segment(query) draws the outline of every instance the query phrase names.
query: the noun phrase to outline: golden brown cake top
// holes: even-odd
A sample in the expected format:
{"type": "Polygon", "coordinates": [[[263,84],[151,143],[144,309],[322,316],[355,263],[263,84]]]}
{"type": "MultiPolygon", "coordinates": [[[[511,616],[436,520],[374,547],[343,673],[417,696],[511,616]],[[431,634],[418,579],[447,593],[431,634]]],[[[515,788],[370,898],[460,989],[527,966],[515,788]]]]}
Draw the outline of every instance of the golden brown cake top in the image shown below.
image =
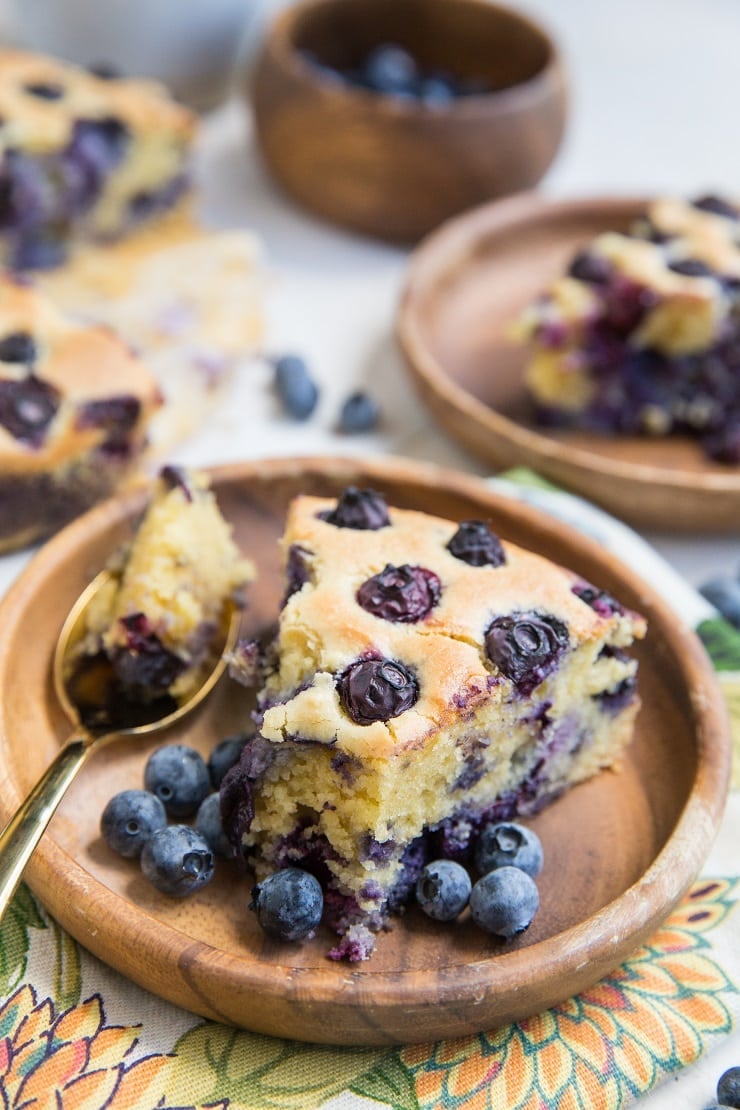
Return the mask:
{"type": "Polygon", "coordinates": [[[148,369],[111,330],[103,327],[86,325],[63,313],[28,280],[0,274],[0,464],[7,473],[49,469],[106,443],[112,451],[141,437],[149,417],[160,403],[159,389],[148,369]]]}
{"type": "Polygon", "coordinates": [[[13,49],[2,49],[0,56],[0,150],[15,149],[34,154],[56,151],[69,145],[76,121],[114,119],[126,126],[131,132],[154,135],[167,133],[180,144],[187,145],[195,132],[195,117],[191,111],[174,101],[164,86],[154,81],[135,79],[104,78],[66,62],[46,56],[13,49]]]}
{"type": "Polygon", "coordinates": [[[513,696],[528,697],[578,646],[605,641],[619,649],[644,633],[644,621],[563,568],[538,555],[495,537],[484,522],[456,523],[415,511],[389,508],[383,527],[340,527],[330,517],[338,502],[306,496],[297,498],[290,507],[283,542],[288,568],[289,596],[281,615],[279,638],[279,672],[268,685],[268,697],[279,702],[266,710],[262,732],[272,741],[296,736],[332,744],[361,757],[384,758],[399,749],[420,744],[429,733],[452,723],[488,697],[499,702],[513,696]],[[467,559],[481,560],[481,550],[489,562],[474,566],[467,559]]]}

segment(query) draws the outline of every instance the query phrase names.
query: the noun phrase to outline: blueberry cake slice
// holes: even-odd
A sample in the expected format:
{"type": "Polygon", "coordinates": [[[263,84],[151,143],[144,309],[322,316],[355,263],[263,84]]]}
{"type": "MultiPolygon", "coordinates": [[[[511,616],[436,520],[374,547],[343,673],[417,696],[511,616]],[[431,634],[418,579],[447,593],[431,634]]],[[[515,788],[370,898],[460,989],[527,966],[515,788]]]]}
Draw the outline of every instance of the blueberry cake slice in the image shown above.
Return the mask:
{"type": "Polygon", "coordinates": [[[530,814],[575,783],[617,763],[631,736],[637,708],[636,663],[626,651],[646,630],[643,619],[569,571],[496,537],[482,521],[455,523],[419,512],[390,508],[376,492],[349,488],[336,502],[303,495],[290,506],[283,542],[287,580],[286,596],[259,701],[260,729],[222,785],[222,815],[231,840],[254,865],[258,876],[295,863],[312,870],[325,886],[327,921],[343,937],[333,955],[362,959],[372,947],[371,933],[404,904],[427,857],[466,858],[476,829],[486,820],[530,814]]]}
{"type": "Polygon", "coordinates": [[[740,464],[740,207],[716,196],[704,196],[691,203],[668,198],[655,200],[627,233],[608,232],[598,236],[572,258],[567,273],[555,280],[544,294],[524,312],[514,329],[516,337],[529,346],[526,383],[539,422],[550,427],[576,428],[605,434],[664,436],[677,433],[697,439],[707,457],[726,464],[740,464]]]}
{"type": "Polygon", "coordinates": [[[5,263],[17,270],[42,269],[62,263],[72,238],[110,239],[173,207],[187,191],[187,163],[195,126],[194,116],[155,82],[109,78],[48,57],[12,49],[0,49],[0,242],[5,263]]]}
{"type": "Polygon", "coordinates": [[[0,552],[22,547],[45,537],[137,475],[147,443],[148,427],[161,402],[158,387],[146,366],[107,328],[83,325],[68,317],[30,283],[0,275],[0,552]]]}
{"type": "Polygon", "coordinates": [[[38,275],[37,281],[59,305],[83,318],[110,326],[145,360],[160,386],[165,401],[152,424],[151,439],[159,457],[166,457],[173,447],[202,426],[205,415],[222,399],[224,388],[254,355],[263,333],[261,250],[256,237],[244,229],[214,230],[199,228],[187,214],[175,213],[112,244],[78,247],[64,266],[38,275]]]}
{"type": "Polygon", "coordinates": [[[146,511],[127,550],[113,558],[111,579],[96,595],[86,612],[86,632],[79,649],[78,674],[83,677],[90,663],[104,656],[113,668],[117,689],[134,702],[149,702],[167,697],[180,702],[200,685],[204,669],[211,667],[213,643],[220,636],[227,604],[243,605],[245,585],[255,576],[251,562],[241,556],[233,538],[231,525],[224,519],[206,474],[170,467],[163,468],[146,511]]]}

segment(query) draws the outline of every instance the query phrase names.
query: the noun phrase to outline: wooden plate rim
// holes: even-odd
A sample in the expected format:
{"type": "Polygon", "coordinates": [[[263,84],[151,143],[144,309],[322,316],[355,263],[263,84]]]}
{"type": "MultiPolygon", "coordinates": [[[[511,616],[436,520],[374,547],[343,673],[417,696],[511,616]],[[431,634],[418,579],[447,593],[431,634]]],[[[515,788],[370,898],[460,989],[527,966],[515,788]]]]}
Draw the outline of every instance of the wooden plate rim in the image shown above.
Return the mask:
{"type": "MultiPolygon", "coordinates": [[[[730,757],[729,727],[718,680],[699,641],[654,591],[598,544],[545,513],[491,491],[482,480],[440,467],[391,457],[380,460],[333,457],[265,459],[210,468],[215,485],[315,475],[343,481],[357,471],[377,482],[402,478],[487,503],[500,517],[511,517],[578,548],[619,575],[627,574],[669,635],[682,664],[696,714],[697,772],[690,794],[669,839],[639,880],[612,902],[574,926],[530,946],[470,963],[408,972],[414,979],[415,1007],[479,1003],[483,986],[500,993],[516,992],[536,956],[538,965],[547,967],[550,953],[559,979],[596,961],[603,973],[613,968],[660,923],[696,876],[716,834],[728,790],[730,757]]],[[[213,991],[204,996],[199,983],[210,978],[214,985],[301,1000],[309,987],[313,1003],[333,1005],[338,1011],[364,1006],[362,987],[370,977],[374,1008],[408,1008],[409,998],[403,992],[404,972],[374,972],[371,963],[347,967],[339,991],[336,967],[297,970],[287,965],[250,963],[192,938],[134,905],[139,928],[132,926],[132,915],[121,914],[117,921],[117,942],[141,943],[141,925],[147,930],[148,952],[157,954],[164,967],[187,978],[195,998],[201,995],[203,1003],[192,1008],[210,1019],[232,1021],[214,1008],[213,991]]],[[[46,835],[28,867],[26,879],[42,903],[79,942],[106,960],[98,935],[101,913],[114,914],[118,902],[133,905],[78,866],[75,858],[46,835]]],[[[61,552],[84,546],[87,537],[101,534],[138,510],[147,491],[139,490],[107,502],[78,519],[40,550],[0,602],[0,687],[11,664],[5,630],[19,618],[29,584],[44,577],[61,552]]],[[[0,810],[6,820],[21,801],[18,786],[6,765],[0,779],[0,810]]],[[[375,1039],[340,1043],[395,1043],[382,1029],[382,1020],[375,1039]]],[[[553,1002],[559,1000],[557,981],[546,974],[538,981],[548,983],[553,1002]]],[[[143,972],[136,980],[147,989],[149,980],[143,972]]]]}
{"type": "MultiPolygon", "coordinates": [[[[740,492],[740,467],[727,473],[662,467],[651,463],[633,462],[605,456],[581,446],[566,444],[511,419],[477,399],[454,380],[427,347],[418,316],[418,306],[431,286],[488,237],[516,225],[582,213],[586,215],[615,212],[629,216],[640,215],[652,198],[611,196],[551,199],[535,191],[526,191],[514,197],[483,204],[447,221],[425,238],[412,254],[407,267],[396,314],[395,333],[412,376],[444,405],[448,405],[495,436],[545,460],[567,462],[570,467],[639,486],[647,483],[700,492],[740,492]]],[[[658,444],[645,440],[647,450],[658,444]]]]}

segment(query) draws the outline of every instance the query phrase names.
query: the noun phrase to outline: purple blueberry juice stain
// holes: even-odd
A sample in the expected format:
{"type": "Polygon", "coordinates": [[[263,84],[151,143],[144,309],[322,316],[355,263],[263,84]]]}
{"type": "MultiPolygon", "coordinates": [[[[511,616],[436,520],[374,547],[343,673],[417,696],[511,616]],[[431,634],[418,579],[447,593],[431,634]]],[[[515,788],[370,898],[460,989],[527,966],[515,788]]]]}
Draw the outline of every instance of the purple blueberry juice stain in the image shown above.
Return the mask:
{"type": "Polygon", "coordinates": [[[407,565],[395,566],[387,564],[383,571],[365,581],[359,588],[356,594],[357,604],[367,612],[381,619],[396,623],[415,623],[425,618],[438,603],[441,593],[441,586],[438,576],[433,572],[423,567],[407,565]]]}
{"type": "Polygon", "coordinates": [[[260,780],[275,758],[274,746],[258,734],[246,741],[239,760],[225,775],[220,788],[220,803],[223,828],[236,855],[242,856],[242,839],[249,831],[255,812],[255,791],[260,780]]]}

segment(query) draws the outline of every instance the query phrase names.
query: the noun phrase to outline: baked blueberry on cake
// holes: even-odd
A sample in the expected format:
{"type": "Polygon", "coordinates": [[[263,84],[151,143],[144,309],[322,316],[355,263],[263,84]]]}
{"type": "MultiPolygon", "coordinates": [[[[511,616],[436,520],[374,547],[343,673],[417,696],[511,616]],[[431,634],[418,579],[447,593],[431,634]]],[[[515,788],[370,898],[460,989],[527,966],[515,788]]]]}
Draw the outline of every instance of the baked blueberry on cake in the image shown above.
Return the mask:
{"type": "Polygon", "coordinates": [[[86,611],[86,631],[78,654],[83,661],[103,656],[111,663],[118,689],[132,701],[145,702],[164,697],[182,701],[200,685],[205,669],[211,669],[213,644],[219,639],[227,606],[243,604],[244,588],[254,575],[252,564],[240,555],[229,524],[223,517],[205,474],[167,466],[161,473],[148,508],[128,549],[123,553],[108,584],[98,592],[86,611]]]}
{"type": "Polygon", "coordinates": [[[293,864],[313,872],[325,888],[325,921],[343,936],[333,955],[359,960],[370,952],[373,932],[404,905],[427,858],[468,859],[477,830],[487,821],[532,813],[573,784],[617,763],[631,735],[637,709],[636,664],[626,651],[646,630],[643,619],[573,573],[497,537],[483,521],[455,523],[414,511],[391,508],[376,492],[348,488],[337,502],[303,495],[292,502],[282,543],[287,582],[277,637],[259,698],[260,730],[222,784],[222,815],[232,842],[254,865],[258,877],[293,864]]]}
{"type": "Polygon", "coordinates": [[[159,389],[148,370],[130,351],[127,346],[106,328],[83,325],[60,311],[31,284],[0,275],[0,552],[20,547],[47,536],[135,475],[146,445],[149,424],[160,403],[159,389]]]}
{"type": "Polygon", "coordinates": [[[718,462],[740,464],[740,206],[715,196],[704,196],[691,203],[670,199],[657,199],[627,233],[608,232],[598,236],[572,258],[567,273],[555,280],[541,297],[524,312],[515,332],[530,348],[525,380],[539,421],[551,427],[571,427],[608,434],[661,436],[679,434],[697,438],[707,456],[718,462]]]}
{"type": "Polygon", "coordinates": [[[138,224],[171,208],[187,191],[187,159],[194,131],[194,116],[155,82],[104,77],[52,58],[13,49],[0,50],[0,239],[5,263],[15,269],[42,269],[63,263],[71,239],[78,238],[113,239],[138,224]]]}

